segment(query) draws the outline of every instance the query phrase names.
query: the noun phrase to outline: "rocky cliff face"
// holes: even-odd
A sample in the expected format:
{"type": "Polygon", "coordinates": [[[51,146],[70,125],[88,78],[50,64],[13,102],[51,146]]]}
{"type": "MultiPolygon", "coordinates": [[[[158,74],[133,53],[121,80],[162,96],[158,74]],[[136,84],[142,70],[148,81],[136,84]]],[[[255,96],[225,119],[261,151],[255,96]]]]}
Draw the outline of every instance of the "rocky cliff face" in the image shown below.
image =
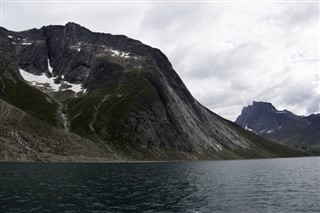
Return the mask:
{"type": "Polygon", "coordinates": [[[130,160],[219,159],[297,155],[302,154],[282,147],[283,152],[275,151],[275,147],[269,147],[263,139],[257,138],[244,131],[236,125],[220,117],[199,104],[192,96],[174,70],[166,56],[160,51],[125,36],[99,33],[94,33],[85,28],[73,23],[69,23],[64,26],[50,26],[19,32],[14,32],[1,28],[1,97],[5,103],[13,106],[67,134],[72,134],[93,142],[116,158],[130,160]]]}
{"type": "Polygon", "coordinates": [[[300,116],[296,115],[291,112],[286,110],[280,111],[275,108],[271,103],[261,102],[253,102],[253,104],[243,108],[241,115],[236,119],[236,123],[249,130],[257,134],[267,138],[289,146],[313,152],[316,154],[320,154],[320,114],[312,114],[308,116],[300,116]]]}

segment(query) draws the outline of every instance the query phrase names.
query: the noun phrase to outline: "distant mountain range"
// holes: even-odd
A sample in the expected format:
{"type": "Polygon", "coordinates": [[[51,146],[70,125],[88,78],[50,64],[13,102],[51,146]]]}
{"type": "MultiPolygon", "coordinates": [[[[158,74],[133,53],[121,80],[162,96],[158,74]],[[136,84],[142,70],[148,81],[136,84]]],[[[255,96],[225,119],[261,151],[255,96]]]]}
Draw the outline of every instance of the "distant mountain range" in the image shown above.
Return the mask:
{"type": "Polygon", "coordinates": [[[312,152],[320,156],[320,114],[312,114],[308,116],[298,116],[287,110],[279,111],[270,103],[264,102],[255,102],[254,100],[253,104],[243,108],[241,115],[239,115],[235,122],[244,128],[264,137],[282,144],[288,145],[291,147],[301,149],[312,152]]]}
{"type": "Polygon", "coordinates": [[[271,142],[244,130],[234,123],[224,119],[204,107],[194,99],[164,54],[159,50],[122,35],[114,35],[102,33],[95,33],[75,23],[69,23],[64,26],[45,26],[40,29],[32,29],[16,33],[0,27],[0,129],[0,160],[15,161],[19,160],[32,161],[98,161],[169,160],[229,159],[298,156],[306,154],[271,142]]]}

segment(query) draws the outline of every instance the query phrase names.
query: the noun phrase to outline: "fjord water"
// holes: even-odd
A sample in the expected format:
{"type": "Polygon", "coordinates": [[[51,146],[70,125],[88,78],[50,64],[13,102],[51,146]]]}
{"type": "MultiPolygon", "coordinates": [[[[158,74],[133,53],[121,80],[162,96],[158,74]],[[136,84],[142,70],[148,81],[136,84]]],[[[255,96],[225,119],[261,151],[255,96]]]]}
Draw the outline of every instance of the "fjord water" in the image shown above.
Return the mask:
{"type": "Polygon", "coordinates": [[[220,161],[168,163],[93,164],[69,163],[0,163],[0,212],[320,212],[320,157],[310,157],[308,158],[297,158],[228,161],[220,161]]]}

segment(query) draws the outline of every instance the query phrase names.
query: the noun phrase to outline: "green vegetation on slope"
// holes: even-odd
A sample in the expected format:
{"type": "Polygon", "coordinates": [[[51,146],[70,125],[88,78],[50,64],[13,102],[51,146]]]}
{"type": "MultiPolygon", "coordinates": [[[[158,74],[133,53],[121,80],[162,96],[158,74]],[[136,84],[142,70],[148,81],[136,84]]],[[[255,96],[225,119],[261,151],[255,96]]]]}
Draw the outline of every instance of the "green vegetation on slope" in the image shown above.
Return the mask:
{"type": "Polygon", "coordinates": [[[10,73],[15,76],[15,80],[11,79],[4,78],[0,79],[0,98],[20,109],[54,126],[57,126],[57,114],[58,104],[48,96],[43,93],[35,88],[32,87],[27,84],[19,79],[13,72],[10,73]]]}
{"type": "Polygon", "coordinates": [[[100,97],[95,97],[86,96],[82,97],[69,99],[65,102],[65,107],[67,111],[68,117],[71,123],[70,124],[70,130],[81,136],[90,139],[95,140],[97,139],[95,135],[93,133],[89,126],[90,122],[93,118],[93,114],[96,109],[94,108],[99,104],[100,100],[100,97]]]}
{"type": "Polygon", "coordinates": [[[149,107],[149,105],[157,95],[155,88],[151,84],[148,79],[159,79],[157,71],[145,69],[139,72],[132,70],[125,73],[119,73],[119,77],[117,81],[100,89],[79,98],[68,99],[65,104],[69,119],[71,120],[70,130],[81,136],[97,141],[99,137],[104,140],[108,140],[117,144],[117,146],[121,146],[121,141],[125,141],[124,135],[134,134],[135,129],[134,122],[130,114],[132,112],[138,111],[145,107],[149,107]],[[121,79],[126,78],[126,83],[122,85],[121,80],[121,79]],[[126,133],[123,133],[123,129],[126,129],[126,133]]]}

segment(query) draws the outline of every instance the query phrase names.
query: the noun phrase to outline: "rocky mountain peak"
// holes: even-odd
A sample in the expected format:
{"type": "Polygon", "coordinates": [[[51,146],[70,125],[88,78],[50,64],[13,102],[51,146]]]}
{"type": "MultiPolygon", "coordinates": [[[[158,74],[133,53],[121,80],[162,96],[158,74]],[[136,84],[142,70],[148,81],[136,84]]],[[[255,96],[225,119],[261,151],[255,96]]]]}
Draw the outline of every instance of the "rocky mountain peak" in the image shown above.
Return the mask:
{"type": "Polygon", "coordinates": [[[74,22],[69,22],[65,24],[65,27],[69,28],[67,27],[78,28],[84,29],[88,30],[86,28],[74,22]]]}
{"type": "MultiPolygon", "coordinates": [[[[79,85],[83,91],[90,91],[104,87],[114,83],[114,77],[121,78],[123,72],[134,69],[139,71],[146,67],[153,68],[155,73],[159,72],[171,86],[175,88],[179,94],[190,99],[192,97],[182,81],[173,69],[171,64],[165,55],[159,50],[143,44],[139,41],[120,35],[113,35],[105,33],[95,33],[73,22],[69,22],[64,26],[59,26],[55,25],[45,26],[38,30],[34,29],[21,32],[11,32],[9,33],[12,38],[12,42],[16,50],[19,69],[37,76],[47,76],[49,82],[55,82],[50,86],[59,88],[53,91],[50,87],[45,87],[43,91],[48,92],[55,92],[65,90],[73,84],[79,85]],[[65,83],[68,87],[60,87],[65,83]]],[[[125,78],[129,77],[126,74],[125,78]]]]}
{"type": "Polygon", "coordinates": [[[237,118],[235,122],[246,128],[248,128],[256,132],[264,131],[268,129],[269,129],[270,126],[281,126],[283,122],[287,119],[288,116],[295,118],[296,116],[292,113],[291,112],[286,110],[280,111],[275,108],[271,103],[265,102],[261,102],[253,101],[252,105],[250,105],[246,107],[244,107],[241,113],[237,118]]]}
{"type": "MultiPolygon", "coordinates": [[[[52,25],[20,32],[6,31],[0,34],[2,42],[6,48],[0,49],[6,57],[0,61],[1,71],[0,98],[38,119],[67,134],[74,134],[84,139],[93,141],[100,149],[125,159],[212,159],[233,158],[261,156],[281,155],[279,151],[267,145],[264,139],[258,138],[253,139],[237,125],[220,117],[204,107],[194,99],[174,69],[166,56],[159,50],[122,35],[113,35],[106,33],[95,33],[75,23],[69,23],[64,26],[52,25]],[[12,74],[9,80],[2,70],[12,74]]],[[[61,151],[68,146],[62,145],[61,151]]],[[[16,128],[11,126],[7,128],[16,128]]]]}
{"type": "Polygon", "coordinates": [[[252,106],[254,110],[261,110],[267,112],[274,112],[276,109],[271,103],[267,102],[261,102],[253,101],[252,106]]]}
{"type": "Polygon", "coordinates": [[[320,141],[319,142],[320,134],[320,114],[312,114],[308,116],[299,116],[287,110],[277,110],[271,103],[263,102],[258,102],[254,101],[253,104],[243,108],[242,112],[237,118],[235,122],[242,126],[244,128],[264,137],[287,144],[291,145],[294,147],[304,149],[308,151],[312,151],[316,153],[320,153],[320,150],[317,145],[320,141]]]}

